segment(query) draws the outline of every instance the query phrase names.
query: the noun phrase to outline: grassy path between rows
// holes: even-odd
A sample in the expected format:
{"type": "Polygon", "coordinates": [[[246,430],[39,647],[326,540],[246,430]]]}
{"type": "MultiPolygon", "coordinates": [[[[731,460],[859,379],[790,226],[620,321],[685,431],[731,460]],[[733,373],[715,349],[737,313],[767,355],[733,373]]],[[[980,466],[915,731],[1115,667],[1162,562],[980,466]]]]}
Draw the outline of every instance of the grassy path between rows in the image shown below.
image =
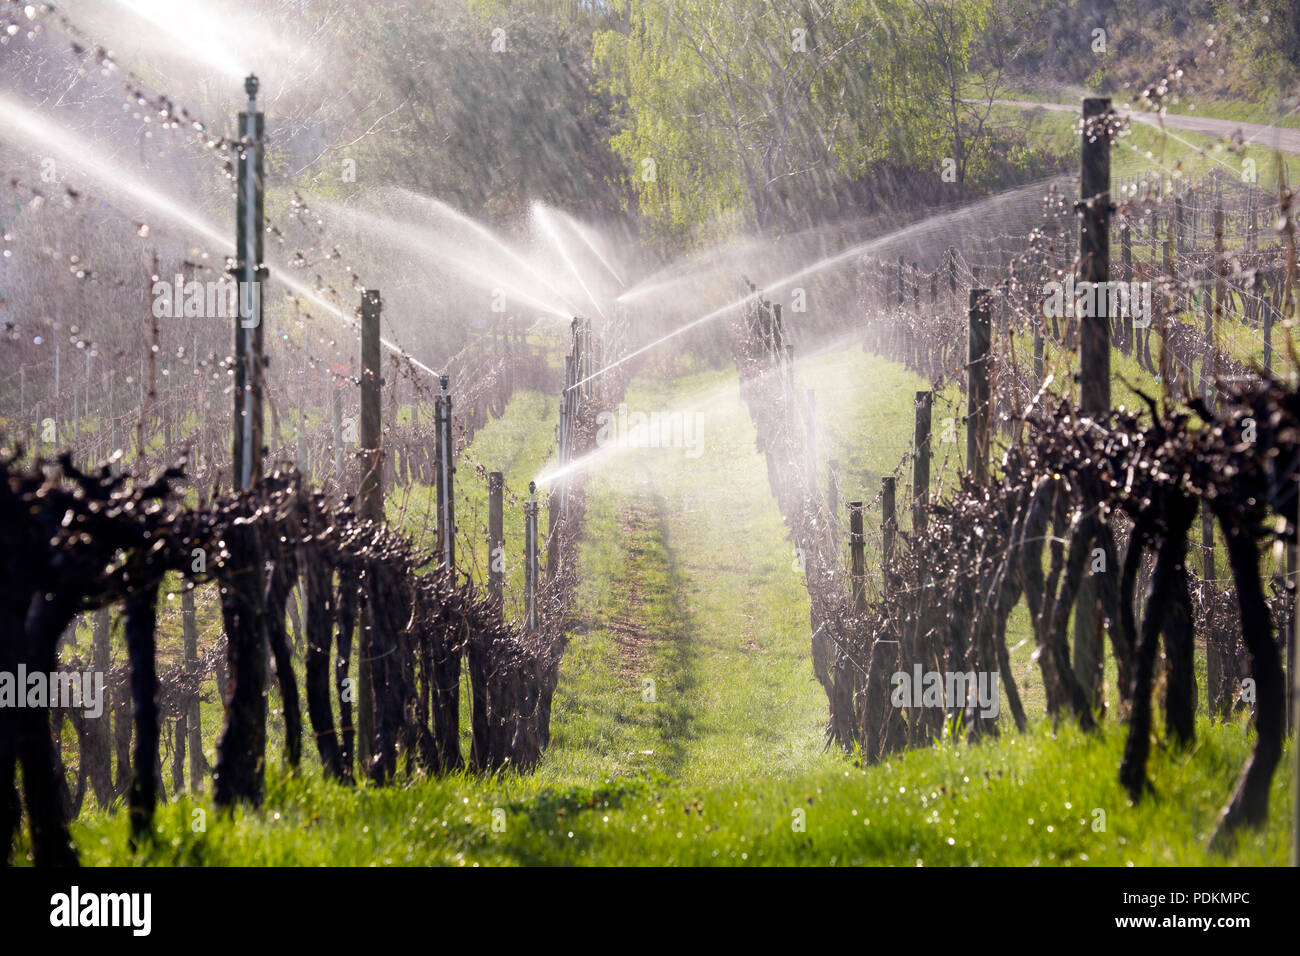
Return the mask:
{"type": "Polygon", "coordinates": [[[734,372],[700,372],[665,382],[646,377],[633,380],[626,399],[629,412],[682,411],[692,424],[686,436],[700,439],[696,447],[616,448],[598,457],[589,472],[577,611],[586,624],[567,649],[557,693],[554,739],[542,772],[566,783],[639,774],[660,774],[696,785],[796,774],[837,759],[824,753],[825,696],[811,674],[807,599],[779,511],[768,489],[766,471],[734,372]]]}

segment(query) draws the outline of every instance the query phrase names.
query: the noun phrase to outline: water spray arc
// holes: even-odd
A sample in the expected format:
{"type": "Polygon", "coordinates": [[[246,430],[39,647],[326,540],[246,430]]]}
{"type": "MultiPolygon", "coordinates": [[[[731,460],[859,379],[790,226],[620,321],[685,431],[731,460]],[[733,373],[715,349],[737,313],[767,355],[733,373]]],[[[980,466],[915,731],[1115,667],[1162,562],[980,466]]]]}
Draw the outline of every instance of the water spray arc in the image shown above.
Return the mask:
{"type": "MultiPolygon", "coordinates": [[[[203,216],[126,171],[96,158],[103,152],[97,144],[80,138],[36,115],[12,98],[0,93],[0,125],[24,140],[53,150],[74,168],[84,173],[113,193],[128,196],[149,210],[208,242],[227,256],[232,249],[229,234],[215,226],[203,216]]],[[[351,329],[360,330],[357,318],[321,296],[283,267],[268,262],[262,254],[263,230],[259,227],[257,234],[258,253],[255,260],[263,281],[272,276],[295,296],[327,313],[351,329]]],[[[436,371],[412,356],[392,340],[380,338],[382,348],[409,361],[412,366],[431,376],[438,375],[436,371]]],[[[243,229],[243,216],[237,208],[237,229],[243,229]]],[[[236,170],[242,176],[243,160],[237,155],[236,170]]],[[[264,134],[257,144],[264,151],[264,134]]],[[[241,140],[244,123],[240,120],[241,140]]],[[[238,267],[233,274],[240,279],[238,267]]],[[[255,177],[261,188],[260,177],[255,177]]]]}
{"type": "MultiPolygon", "coordinates": [[[[939,227],[939,222],[953,219],[958,216],[969,216],[988,208],[992,202],[1005,200],[1007,196],[997,196],[975,202],[948,213],[939,214],[902,227],[887,234],[857,243],[756,288],[737,298],[671,331],[650,343],[625,354],[616,360],[590,374],[589,378],[595,378],[616,367],[652,350],[665,342],[750,304],[765,295],[788,286],[794,282],[850,260],[880,246],[911,238],[939,227]]],[[[1036,195],[1046,183],[1054,182],[1057,177],[1048,177],[1012,191],[1009,195],[1015,197],[1036,195]]],[[[640,293],[634,289],[620,297],[621,301],[628,301],[640,293]]],[[[585,386],[586,378],[576,384],[585,386]]]]}
{"type": "MultiPolygon", "coordinates": [[[[407,190],[397,190],[398,195],[409,201],[419,202],[438,214],[467,229],[484,241],[494,251],[504,256],[523,269],[551,294],[557,297],[561,306],[571,314],[577,310],[566,296],[550,280],[543,271],[518,252],[499,236],[479,221],[463,213],[441,200],[407,190]]],[[[552,305],[546,304],[543,308],[552,309],[552,305]]]]}
{"type": "Polygon", "coordinates": [[[567,247],[550,218],[549,210],[539,202],[532,205],[533,217],[563,260],[586,296],[603,319],[607,318],[597,299],[577,268],[570,255],[567,247]]]}
{"type": "Polygon", "coordinates": [[[581,223],[571,216],[560,212],[565,222],[569,227],[585,244],[600,263],[621,287],[626,287],[626,283],[620,274],[601,250],[588,229],[581,223]]]}
{"type": "MultiPolygon", "coordinates": [[[[338,203],[323,200],[322,205],[346,219],[374,240],[396,244],[443,266],[452,266],[457,277],[492,292],[500,290],[548,315],[559,317],[573,312],[562,295],[543,279],[539,279],[540,289],[521,282],[523,275],[512,276],[510,282],[500,277],[505,270],[499,266],[491,268],[472,258],[453,251],[445,237],[437,236],[432,230],[338,203]],[[548,298],[552,293],[559,301],[548,298]]],[[[493,244],[493,251],[507,257],[511,262],[526,263],[524,259],[480,225],[474,224],[476,232],[493,244]]],[[[526,271],[535,275],[537,270],[525,265],[526,271]]]]}

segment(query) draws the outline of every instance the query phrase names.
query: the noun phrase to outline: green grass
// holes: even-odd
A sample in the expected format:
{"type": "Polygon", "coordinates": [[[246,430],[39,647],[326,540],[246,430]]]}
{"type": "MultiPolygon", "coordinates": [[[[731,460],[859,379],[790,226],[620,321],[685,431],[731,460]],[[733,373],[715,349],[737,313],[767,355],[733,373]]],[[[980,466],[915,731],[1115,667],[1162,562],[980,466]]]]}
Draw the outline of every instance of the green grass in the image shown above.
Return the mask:
{"type": "MultiPolygon", "coordinates": [[[[1206,95],[1196,95],[1165,104],[1170,114],[1206,117],[1290,128],[1300,128],[1300,116],[1295,112],[1272,108],[1257,101],[1250,102],[1206,95]]],[[[1039,92],[1028,89],[1018,89],[1003,93],[999,98],[1051,104],[1067,103],[1078,106],[1079,98],[1064,97],[1060,92],[1039,92]]],[[[1117,109],[1129,109],[1143,112],[1141,101],[1134,102],[1130,92],[1112,92],[1111,96],[1117,109]]],[[[973,89],[969,96],[975,97],[979,94],[973,89]]]]}
{"type": "MultiPolygon", "coordinates": [[[[1112,149],[1112,180],[1136,178],[1144,173],[1160,173],[1167,177],[1179,175],[1185,180],[1196,181],[1212,171],[1237,177],[1241,177],[1247,157],[1254,161],[1259,188],[1272,197],[1277,196],[1277,152],[1264,145],[1251,145],[1238,152],[1229,152],[1221,140],[1185,130],[1163,130],[1135,121],[1112,149]]],[[[1066,112],[999,105],[993,108],[993,121],[1025,130],[1028,141],[1051,155],[1076,157],[1079,149],[1078,117],[1066,112]]],[[[1284,162],[1294,158],[1292,154],[1282,153],[1284,162]]]]}
{"type": "Polygon", "coordinates": [[[1184,865],[1282,865],[1286,862],[1291,804],[1282,772],[1275,778],[1269,822],[1262,830],[1244,832],[1231,855],[1210,854],[1204,845],[1250,746],[1250,735],[1240,722],[1198,729],[1198,742],[1187,752],[1155,747],[1149,769],[1156,793],[1133,807],[1115,778],[1124,738],[1114,725],[1095,736],[1064,728],[1054,736],[1042,724],[1025,736],[1011,734],[973,747],[947,744],[908,753],[876,766],[862,768],[845,759],[792,777],[764,776],[712,786],[695,786],[652,778],[611,778],[585,785],[556,786],[539,777],[482,781],[458,776],[386,788],[349,790],[326,783],[313,773],[295,780],[271,772],[266,807],[223,815],[188,799],[160,808],[156,842],[133,855],[127,849],[126,815],[84,817],[73,829],[86,863],[105,865],[401,865],[408,864],[801,865],[1184,865]]]}
{"type": "Polygon", "coordinates": [[[1284,111],[1272,108],[1258,102],[1248,102],[1208,96],[1194,96],[1186,101],[1170,104],[1167,111],[1181,115],[1204,116],[1214,118],[1289,128],[1300,128],[1300,116],[1293,111],[1284,111]]]}
{"type": "Polygon", "coordinates": [[[597,458],[590,470],[579,572],[578,617],[583,623],[565,653],[556,700],[554,739],[540,773],[566,783],[653,772],[700,784],[784,775],[826,764],[822,734],[828,705],[813,677],[809,650],[807,597],[783,523],[767,485],[766,468],[756,451],[754,430],[740,398],[735,373],[705,371],[662,382],[649,377],[634,379],[625,398],[631,412],[676,409],[701,413],[698,455],[689,448],[624,449],[597,458]]]}

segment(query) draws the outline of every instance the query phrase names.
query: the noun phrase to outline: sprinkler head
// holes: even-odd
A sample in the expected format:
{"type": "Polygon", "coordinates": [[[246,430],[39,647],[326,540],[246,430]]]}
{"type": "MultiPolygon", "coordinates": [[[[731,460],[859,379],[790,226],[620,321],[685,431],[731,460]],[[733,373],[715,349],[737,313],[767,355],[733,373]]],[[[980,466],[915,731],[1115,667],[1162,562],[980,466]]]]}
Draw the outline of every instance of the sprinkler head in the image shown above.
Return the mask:
{"type": "Polygon", "coordinates": [[[445,374],[439,375],[440,388],[444,394],[447,392],[449,383],[449,376],[445,374]]]}
{"type": "Polygon", "coordinates": [[[247,94],[250,98],[256,96],[259,86],[258,78],[251,73],[245,80],[245,89],[247,94]]]}
{"type": "Polygon", "coordinates": [[[529,491],[530,495],[535,494],[536,488],[536,481],[529,481],[529,491]]]}

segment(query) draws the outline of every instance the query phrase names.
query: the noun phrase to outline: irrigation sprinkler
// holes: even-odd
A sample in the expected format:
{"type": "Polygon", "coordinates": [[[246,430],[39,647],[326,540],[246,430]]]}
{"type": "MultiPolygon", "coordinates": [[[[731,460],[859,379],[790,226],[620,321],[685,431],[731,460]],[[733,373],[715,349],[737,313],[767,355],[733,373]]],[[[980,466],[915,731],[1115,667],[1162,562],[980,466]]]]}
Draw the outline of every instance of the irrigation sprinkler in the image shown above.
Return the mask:
{"type": "Polygon", "coordinates": [[[525,590],[527,631],[535,632],[537,628],[538,545],[537,534],[537,519],[536,482],[529,482],[529,499],[525,507],[525,590]]]}
{"type": "Polygon", "coordinates": [[[454,487],[453,482],[454,470],[451,419],[452,402],[449,392],[449,376],[444,374],[439,376],[440,394],[437,405],[440,479],[438,488],[440,497],[439,510],[441,529],[443,567],[449,572],[454,573],[455,564],[454,487]]]}
{"type": "Polygon", "coordinates": [[[246,111],[239,114],[240,141],[235,148],[240,151],[237,180],[236,225],[236,260],[234,269],[240,290],[235,329],[236,351],[234,401],[236,431],[233,453],[233,473],[242,490],[249,489],[262,472],[261,449],[263,429],[263,335],[258,284],[265,271],[262,265],[264,186],[263,179],[264,117],[257,107],[258,78],[252,74],[244,81],[248,98],[246,111]]]}

